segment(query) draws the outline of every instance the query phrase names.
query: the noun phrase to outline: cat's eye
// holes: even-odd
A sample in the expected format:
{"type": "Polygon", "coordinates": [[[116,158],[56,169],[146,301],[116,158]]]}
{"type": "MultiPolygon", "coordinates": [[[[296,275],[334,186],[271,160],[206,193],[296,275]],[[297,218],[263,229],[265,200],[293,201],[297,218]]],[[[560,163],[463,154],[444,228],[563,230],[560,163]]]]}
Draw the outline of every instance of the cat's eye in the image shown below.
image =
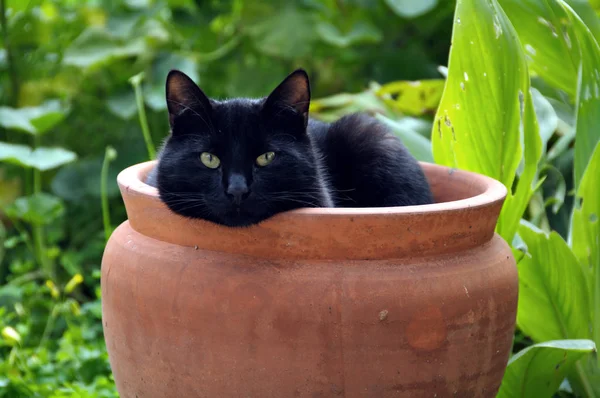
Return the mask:
{"type": "Polygon", "coordinates": [[[275,153],[273,152],[266,152],[258,157],[256,160],[257,165],[263,167],[269,164],[273,161],[275,157],[275,153]]]}
{"type": "Polygon", "coordinates": [[[220,163],[220,159],[216,156],[212,154],[207,152],[203,152],[200,157],[201,162],[207,167],[213,169],[215,169],[219,167],[220,163]]]}

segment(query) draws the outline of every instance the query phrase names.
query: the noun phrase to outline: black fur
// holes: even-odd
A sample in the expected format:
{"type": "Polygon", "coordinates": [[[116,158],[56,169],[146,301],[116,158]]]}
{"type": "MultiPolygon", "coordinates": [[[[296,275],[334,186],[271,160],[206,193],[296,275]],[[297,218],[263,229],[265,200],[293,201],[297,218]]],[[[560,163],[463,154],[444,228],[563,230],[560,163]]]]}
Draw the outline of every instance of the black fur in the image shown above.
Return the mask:
{"type": "Polygon", "coordinates": [[[204,219],[228,226],[245,226],[255,224],[278,213],[302,207],[370,207],[417,205],[432,203],[430,188],[419,165],[402,144],[383,124],[368,116],[357,114],[344,117],[331,125],[308,119],[310,92],[308,78],[304,71],[298,70],[289,76],[266,98],[257,100],[235,99],[224,101],[211,100],[183,73],[173,70],[167,79],[167,97],[172,133],[160,152],[158,165],[148,176],[147,183],[157,187],[161,198],[173,212],[187,217],[204,219]],[[202,151],[217,155],[221,162],[217,169],[207,168],[199,159],[202,151]],[[275,152],[275,159],[263,168],[257,165],[256,158],[267,152],[275,152]]]}

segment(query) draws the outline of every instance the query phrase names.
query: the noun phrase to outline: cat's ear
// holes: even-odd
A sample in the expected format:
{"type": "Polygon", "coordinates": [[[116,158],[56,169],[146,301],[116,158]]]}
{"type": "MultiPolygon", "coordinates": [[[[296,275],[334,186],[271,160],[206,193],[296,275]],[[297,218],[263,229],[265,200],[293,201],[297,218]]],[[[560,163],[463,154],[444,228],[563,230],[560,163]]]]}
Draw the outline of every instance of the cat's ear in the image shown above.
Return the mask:
{"type": "Polygon", "coordinates": [[[308,74],[302,69],[298,69],[285,78],[271,93],[267,98],[264,105],[264,109],[276,115],[286,114],[290,111],[302,117],[305,127],[308,121],[308,116],[310,101],[310,88],[308,74]]]}
{"type": "Polygon", "coordinates": [[[172,126],[176,117],[180,116],[188,111],[194,114],[210,114],[211,106],[210,101],[204,93],[194,82],[191,78],[184,73],[178,70],[171,70],[167,76],[166,85],[166,99],[169,115],[169,119],[172,126]]]}

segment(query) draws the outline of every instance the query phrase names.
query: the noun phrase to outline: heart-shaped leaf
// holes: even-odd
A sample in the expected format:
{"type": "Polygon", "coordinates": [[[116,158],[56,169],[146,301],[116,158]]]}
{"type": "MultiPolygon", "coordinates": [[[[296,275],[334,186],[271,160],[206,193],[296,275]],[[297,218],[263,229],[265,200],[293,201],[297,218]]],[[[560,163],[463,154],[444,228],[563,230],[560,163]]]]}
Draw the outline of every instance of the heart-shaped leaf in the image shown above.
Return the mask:
{"type": "Polygon", "coordinates": [[[55,147],[56,148],[44,147],[40,147],[33,150],[27,146],[0,142],[0,161],[11,163],[24,167],[34,168],[41,171],[45,171],[56,168],[73,161],[77,158],[76,154],[63,148],[55,147]]]}
{"type": "Polygon", "coordinates": [[[25,132],[33,135],[45,133],[62,121],[67,115],[69,108],[64,106],[57,100],[49,100],[38,106],[34,107],[13,108],[9,107],[0,107],[0,126],[8,129],[12,129],[25,132]]]}

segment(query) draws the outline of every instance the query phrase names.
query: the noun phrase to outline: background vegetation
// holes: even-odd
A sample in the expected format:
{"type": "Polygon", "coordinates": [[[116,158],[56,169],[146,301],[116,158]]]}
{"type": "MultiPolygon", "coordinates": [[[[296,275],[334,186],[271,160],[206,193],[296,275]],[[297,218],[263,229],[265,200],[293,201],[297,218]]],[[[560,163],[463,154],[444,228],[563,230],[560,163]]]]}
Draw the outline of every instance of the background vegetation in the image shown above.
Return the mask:
{"type": "Polygon", "coordinates": [[[312,115],[327,121],[357,110],[370,112],[391,126],[418,158],[480,172],[501,180],[511,191],[496,229],[513,247],[521,279],[518,323],[514,350],[499,397],[563,396],[600,396],[600,373],[594,344],[600,344],[600,176],[600,65],[598,0],[477,0],[456,2],[429,0],[302,0],[277,2],[165,0],[0,0],[0,383],[0,397],[116,397],[102,336],[99,283],[100,261],[105,242],[113,227],[126,218],[115,182],[116,174],[126,166],[146,160],[168,131],[163,91],[167,70],[177,67],[192,76],[211,97],[263,96],[294,68],[302,66],[310,72],[313,89],[312,115]]]}

